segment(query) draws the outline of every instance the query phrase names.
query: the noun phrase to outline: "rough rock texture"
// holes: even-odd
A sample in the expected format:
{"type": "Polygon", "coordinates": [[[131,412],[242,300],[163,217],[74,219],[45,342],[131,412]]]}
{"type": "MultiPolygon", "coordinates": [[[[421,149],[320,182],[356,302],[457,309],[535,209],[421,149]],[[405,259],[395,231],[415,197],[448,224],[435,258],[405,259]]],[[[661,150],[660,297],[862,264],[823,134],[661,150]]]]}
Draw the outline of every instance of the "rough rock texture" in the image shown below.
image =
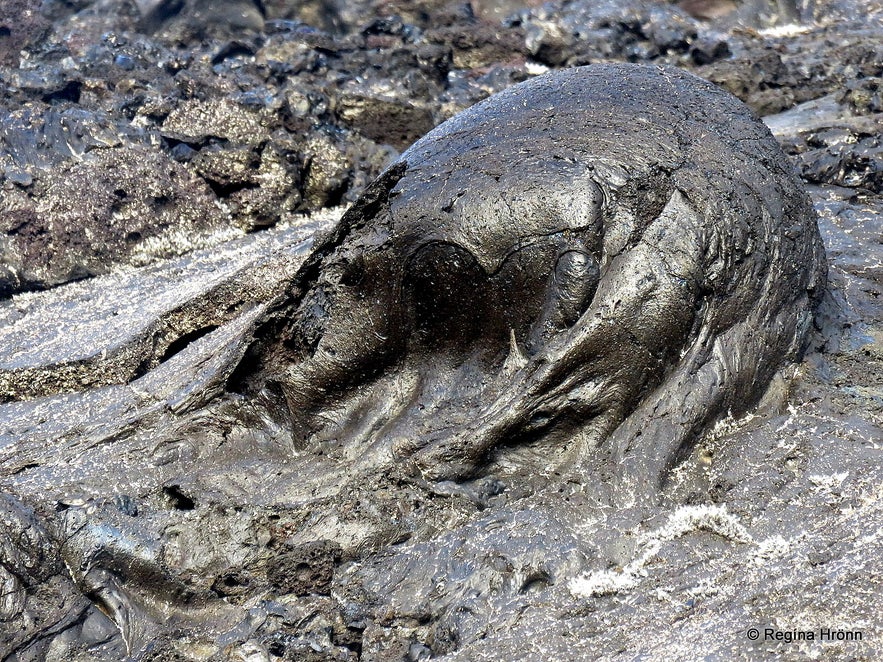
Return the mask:
{"type": "MultiPolygon", "coordinates": [[[[573,0],[550,5],[487,0],[450,5],[430,0],[325,1],[51,0],[5,3],[0,10],[0,208],[33,210],[32,227],[52,228],[54,253],[35,251],[3,223],[0,316],[0,658],[5,662],[123,660],[463,660],[880,659],[883,634],[881,447],[883,440],[883,249],[879,146],[880,4],[875,1],[612,3],[573,0]],[[306,446],[279,412],[280,392],[238,392],[254,365],[254,337],[285,300],[310,248],[309,235],[329,232],[341,214],[297,215],[353,200],[422,132],[482,99],[551,67],[603,60],[675,64],[719,83],[761,113],[809,187],[828,257],[829,281],[803,363],[775,377],[763,399],[743,417],[726,417],[695,442],[663,487],[658,504],[612,507],[589,474],[563,474],[543,446],[509,445],[468,481],[427,481],[402,461],[383,462],[332,432],[306,446]],[[171,191],[164,220],[193,207],[192,225],[158,228],[142,218],[142,242],[129,246],[122,228],[157,203],[152,190],[171,191]],[[113,164],[121,181],[135,182],[140,163],[167,164],[140,175],[143,185],[127,188],[125,223],[112,226],[115,180],[94,164],[113,164]],[[64,190],[81,220],[92,203],[100,216],[88,228],[120,248],[111,251],[65,220],[67,205],[47,192],[64,190]],[[69,184],[71,173],[88,173],[83,190],[69,184]],[[164,179],[171,170],[183,173],[174,187],[164,179]]],[[[371,423],[387,402],[368,398],[328,415],[375,436],[371,423]]]]}
{"type": "Polygon", "coordinates": [[[28,187],[33,190],[27,195],[15,195],[11,190],[0,205],[1,226],[0,253],[3,257],[5,276],[0,285],[4,293],[26,289],[41,289],[103,273],[115,261],[135,262],[169,256],[192,249],[200,236],[206,237],[226,229],[219,209],[214,205],[209,188],[179,164],[160,153],[136,147],[99,150],[91,159],[65,165],[54,171],[50,181],[40,180],[28,187]]]}
{"type": "MultiPolygon", "coordinates": [[[[644,1],[588,3],[571,1],[521,7],[504,2],[460,3],[372,0],[351,3],[230,0],[209,3],[202,0],[53,0],[6,3],[0,15],[0,115],[0,186],[4,215],[25,214],[28,226],[50,229],[35,240],[45,242],[39,258],[25,251],[14,224],[0,228],[0,295],[52,286],[145,259],[137,244],[153,235],[167,247],[151,257],[187,252],[191,238],[199,245],[215,244],[234,233],[268,227],[295,214],[351,201],[404,149],[434,126],[494,92],[530,77],[545,67],[614,60],[657,62],[692,68],[740,97],[763,115],[846,88],[861,108],[873,107],[872,77],[880,77],[883,54],[873,28],[848,23],[849,3],[746,2],[737,10],[708,21],[689,7],[644,1]],[[120,248],[108,250],[69,231],[62,207],[43,202],[64,192],[64,172],[111,164],[122,178],[146,179],[160,194],[161,215],[180,216],[184,227],[163,223],[129,231],[114,220],[115,183],[99,172],[90,186],[105,206],[88,219],[88,227],[120,248]],[[795,41],[793,31],[758,33],[752,28],[778,25],[795,17],[821,21],[795,41]],[[189,173],[172,186],[165,180],[170,159],[189,173]],[[136,153],[133,146],[150,151],[135,162],[101,154],[106,151],[136,153]]],[[[863,5],[860,13],[874,15],[875,5],[863,5]]]]}
{"type": "Polygon", "coordinates": [[[204,249],[154,267],[122,273],[67,287],[59,298],[49,303],[35,295],[22,295],[0,310],[2,349],[0,353],[0,401],[17,400],[128,381],[142,375],[179,350],[257,303],[263,303],[283,291],[286,283],[300,265],[300,243],[324,225],[321,218],[314,222],[306,221],[273,234],[233,239],[213,251],[204,249]],[[123,295],[105,296],[104,290],[127,292],[123,295]]]}
{"type": "Polygon", "coordinates": [[[800,356],[827,274],[812,206],[768,129],[736,99],[700,79],[671,68],[630,65],[598,65],[546,75],[510,88],[448,121],[407,150],[361,197],[308,259],[286,305],[274,311],[253,354],[258,367],[245,377],[254,392],[281,391],[280,405],[301,445],[333,435],[336,443],[365,445],[365,454],[412,456],[425,477],[466,478],[504,442],[555,440],[571,452],[548,446],[546,463],[568,473],[597,472],[601,482],[613,474],[633,492],[652,491],[690,444],[727,414],[741,416],[760,399],[778,367],[800,356]],[[366,399],[383,405],[356,419],[340,415],[366,399]]]}

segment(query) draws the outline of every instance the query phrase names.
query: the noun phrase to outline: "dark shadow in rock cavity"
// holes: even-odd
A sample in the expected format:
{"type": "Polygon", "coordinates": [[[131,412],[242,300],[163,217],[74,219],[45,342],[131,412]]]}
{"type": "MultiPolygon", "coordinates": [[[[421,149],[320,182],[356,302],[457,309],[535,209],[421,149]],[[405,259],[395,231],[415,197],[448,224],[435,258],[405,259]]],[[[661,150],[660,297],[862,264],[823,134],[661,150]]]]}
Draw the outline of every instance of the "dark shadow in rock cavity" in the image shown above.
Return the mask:
{"type": "Polygon", "coordinates": [[[516,85],[446,122],[411,147],[365,193],[307,259],[286,300],[267,315],[256,341],[232,382],[236,389],[262,394],[304,448],[358,444],[364,465],[413,464],[429,480],[469,478],[490,462],[534,461],[540,470],[563,466],[576,473],[597,472],[598,482],[613,485],[621,502],[656,492],[670,470],[704,431],[727,415],[745,413],[759,400],[779,367],[800,357],[825,282],[826,266],[813,207],[769,130],[737,99],[701,79],[672,68],[631,65],[598,65],[556,72],[516,85]]]}

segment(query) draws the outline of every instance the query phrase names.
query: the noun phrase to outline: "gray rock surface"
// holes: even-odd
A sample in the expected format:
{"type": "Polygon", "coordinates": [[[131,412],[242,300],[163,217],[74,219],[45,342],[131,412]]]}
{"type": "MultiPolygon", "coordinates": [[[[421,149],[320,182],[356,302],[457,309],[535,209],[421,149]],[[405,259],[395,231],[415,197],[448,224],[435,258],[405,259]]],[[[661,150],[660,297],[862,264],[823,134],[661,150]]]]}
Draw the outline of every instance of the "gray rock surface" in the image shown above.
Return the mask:
{"type": "Polygon", "coordinates": [[[366,455],[392,453],[415,461],[425,477],[455,479],[471,476],[499,447],[527,440],[547,454],[546,463],[572,475],[584,472],[641,496],[663,482],[667,471],[693,442],[726,414],[741,416],[761,398],[778,367],[801,356],[827,273],[811,204],[770,132],[737,99],[678,69],[630,65],[598,65],[551,73],[513,87],[456,116],[413,145],[365,192],[308,260],[285,306],[258,335],[257,366],[244,378],[253,392],[281,391],[280,415],[308,445],[333,433],[336,444],[364,444],[366,455]],[[367,400],[383,404],[351,423],[340,414],[367,400]]]}
{"type": "MultiPolygon", "coordinates": [[[[481,2],[467,8],[422,2],[340,3],[232,2],[210,15],[196,2],[75,1],[42,3],[32,21],[9,22],[38,3],[11,3],[0,12],[0,225],[2,297],[0,304],[0,660],[463,660],[878,659],[883,655],[881,507],[883,424],[883,246],[879,148],[880,6],[874,2],[794,3],[803,24],[784,28],[775,3],[562,3],[545,8],[481,2]],[[336,215],[302,219],[296,213],[354,200],[410,139],[476,101],[559,63],[584,63],[581,58],[676,64],[718,82],[767,116],[766,122],[807,182],[828,257],[829,281],[803,363],[777,376],[756,408],[718,422],[681,460],[654,505],[612,506],[591,483],[555,470],[545,450],[509,446],[506,458],[465,481],[427,481],[400,462],[388,467],[332,435],[308,447],[273,410],[278,394],[239,391],[259,354],[250,349],[285,302],[309,248],[308,233],[332,227],[336,215]],[[114,219],[114,178],[102,175],[115,162],[125,182],[141,163],[163,164],[127,190],[127,223],[144,222],[140,249],[99,219],[114,219]],[[71,192],[70,208],[83,220],[96,204],[95,231],[119,248],[73,240],[81,229],[42,207],[73,173],[90,173],[71,192]],[[6,229],[9,209],[34,209],[31,226],[53,228],[49,257],[6,229]],[[152,227],[138,210],[151,210],[153,186],[172,191],[166,219],[194,207],[190,226],[152,227]],[[210,107],[248,130],[183,115],[210,107]],[[241,12],[243,22],[231,36],[226,12],[241,12]],[[182,173],[174,189],[162,179],[171,171],[182,173]],[[587,32],[568,36],[580,16],[587,32]]],[[[366,425],[382,403],[368,397],[334,416],[366,425]]]]}
{"type": "Polygon", "coordinates": [[[0,400],[17,400],[80,390],[85,387],[128,382],[148,371],[189,343],[253,306],[270,300],[283,291],[287,280],[293,276],[312,237],[328,220],[302,220],[299,224],[270,233],[232,239],[215,249],[192,250],[188,256],[142,269],[124,271],[61,289],[56,297],[24,295],[0,307],[2,350],[0,357],[0,400]]]}

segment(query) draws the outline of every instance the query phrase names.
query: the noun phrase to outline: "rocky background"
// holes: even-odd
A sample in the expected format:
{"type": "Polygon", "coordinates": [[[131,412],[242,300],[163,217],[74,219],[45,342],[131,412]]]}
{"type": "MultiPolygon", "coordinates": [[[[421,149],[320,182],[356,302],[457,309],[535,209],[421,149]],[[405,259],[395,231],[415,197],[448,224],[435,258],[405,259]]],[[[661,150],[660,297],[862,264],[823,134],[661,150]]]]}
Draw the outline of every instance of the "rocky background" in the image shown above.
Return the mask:
{"type": "Polygon", "coordinates": [[[883,309],[883,5],[875,0],[618,2],[342,0],[5,0],[0,12],[0,403],[0,660],[461,660],[880,659],[883,655],[883,309]],[[243,421],[221,394],[248,340],[251,323],[289,283],[316,232],[324,231],[397,154],[429,129],[486,96],[551,68],[608,61],[658,62],[684,67],[726,88],[763,116],[810,188],[830,259],[830,292],[819,315],[813,347],[803,364],[777,379],[756,416],[725,422],[676,470],[659,507],[622,512],[595,502],[578,477],[556,475],[527,460],[521,469],[491,465],[487,477],[467,484],[426,485],[360,470],[356,451],[339,449],[317,455],[292,449],[270,420],[243,421]],[[861,635],[861,640],[821,640],[822,629],[861,635]]]}

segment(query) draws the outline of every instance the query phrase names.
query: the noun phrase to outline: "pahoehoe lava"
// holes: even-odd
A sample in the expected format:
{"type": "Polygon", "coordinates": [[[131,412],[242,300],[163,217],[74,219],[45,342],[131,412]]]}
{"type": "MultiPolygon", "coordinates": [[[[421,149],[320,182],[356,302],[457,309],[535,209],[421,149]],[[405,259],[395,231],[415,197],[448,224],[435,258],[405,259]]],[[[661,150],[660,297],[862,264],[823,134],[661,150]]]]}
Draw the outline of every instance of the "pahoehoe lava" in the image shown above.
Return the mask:
{"type": "Polygon", "coordinates": [[[757,404],[778,368],[799,358],[826,280],[826,264],[813,209],[794,172],[767,128],[738,99],[693,75],[668,67],[613,64],[574,68],[544,75],[507,89],[447,121],[414,144],[369,187],[307,259],[289,293],[268,313],[232,384],[240,391],[260,394],[302,447],[330,442],[363,445],[367,462],[412,461],[429,480],[460,479],[475,475],[489,461],[528,443],[554,463],[609,478],[623,503],[659,488],[671,467],[704,432],[727,415],[739,416],[757,404]]]}

